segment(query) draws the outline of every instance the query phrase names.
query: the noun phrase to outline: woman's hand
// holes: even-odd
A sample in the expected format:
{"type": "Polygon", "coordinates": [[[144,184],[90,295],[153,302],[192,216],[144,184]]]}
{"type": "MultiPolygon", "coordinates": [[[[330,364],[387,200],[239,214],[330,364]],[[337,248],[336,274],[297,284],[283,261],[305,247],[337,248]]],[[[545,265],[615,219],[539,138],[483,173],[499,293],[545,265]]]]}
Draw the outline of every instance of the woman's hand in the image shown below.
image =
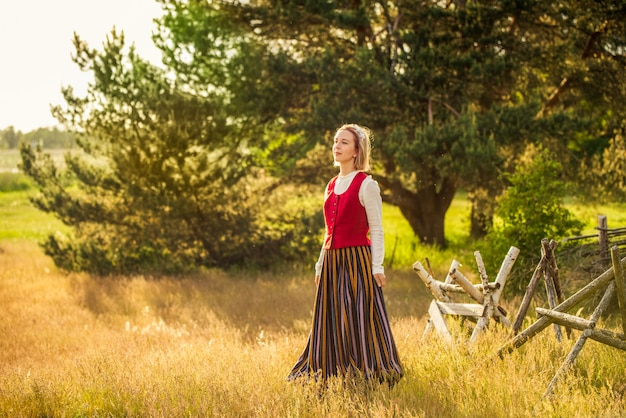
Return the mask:
{"type": "Polygon", "coordinates": [[[386,283],[386,277],[384,273],[376,273],[378,274],[374,274],[374,279],[379,287],[384,287],[386,283]]]}

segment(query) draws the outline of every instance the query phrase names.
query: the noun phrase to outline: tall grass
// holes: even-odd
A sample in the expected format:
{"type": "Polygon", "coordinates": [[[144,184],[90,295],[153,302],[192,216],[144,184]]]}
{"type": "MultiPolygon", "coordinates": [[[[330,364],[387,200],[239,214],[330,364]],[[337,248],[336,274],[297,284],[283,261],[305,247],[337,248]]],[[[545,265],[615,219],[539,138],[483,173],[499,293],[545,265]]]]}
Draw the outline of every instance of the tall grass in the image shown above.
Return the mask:
{"type": "MultiPolygon", "coordinates": [[[[493,324],[477,343],[468,344],[471,325],[448,318],[454,341],[446,344],[434,333],[424,334],[431,295],[411,270],[412,262],[428,260],[437,278],[442,278],[455,257],[464,264],[463,274],[473,276],[473,244],[465,233],[469,228],[469,205],[462,194],[454,201],[446,219],[446,233],[451,245],[446,251],[417,244],[408,225],[395,208],[384,206],[388,283],[384,291],[393,331],[406,374],[394,388],[353,380],[333,379],[324,388],[313,383],[291,384],[284,379],[305,345],[312,315],[314,292],[312,267],[283,266],[271,272],[251,271],[228,272],[213,270],[180,277],[153,277],[143,276],[103,277],[59,271],[35,243],[48,233],[65,228],[58,220],[31,207],[28,198],[35,190],[0,192],[0,417],[83,416],[176,417],[180,416],[273,417],[613,417],[626,416],[626,353],[589,340],[569,373],[562,377],[552,398],[543,398],[544,391],[578,337],[558,343],[550,327],[501,360],[495,353],[509,339],[508,330],[493,324]]],[[[625,224],[623,206],[592,207],[571,205],[587,216],[592,231],[597,213],[609,214],[609,225],[625,224]]],[[[515,313],[520,301],[503,300],[505,310],[515,313]]],[[[597,326],[608,327],[620,322],[609,318],[597,326]]],[[[582,307],[579,316],[588,317],[591,311],[582,307]]],[[[524,323],[528,325],[534,320],[531,313],[524,323]]],[[[577,289],[564,289],[569,295],[577,289]]]]}
{"type": "Polygon", "coordinates": [[[278,277],[263,274],[232,276],[213,270],[190,277],[155,279],[141,276],[105,278],[59,272],[32,242],[13,242],[0,245],[0,303],[3,308],[0,347],[0,416],[126,416],[333,417],[337,416],[462,417],[593,416],[616,417],[625,413],[624,402],[626,355],[614,349],[589,341],[577,361],[574,372],[564,378],[552,400],[543,399],[543,392],[574,341],[558,344],[550,332],[545,332],[502,360],[493,355],[507,338],[506,331],[496,326],[475,345],[468,344],[464,327],[453,322],[454,345],[444,343],[434,334],[422,337],[426,321],[424,309],[430,299],[424,292],[416,291],[410,303],[422,308],[412,308],[401,302],[405,286],[412,287],[415,281],[410,276],[396,275],[386,289],[395,337],[407,375],[394,388],[355,381],[332,380],[326,388],[285,382],[285,377],[306,342],[314,289],[308,274],[291,270],[278,277]]]}
{"type": "MultiPolygon", "coordinates": [[[[95,416],[356,417],[532,417],[615,417],[625,415],[626,356],[623,352],[589,340],[570,373],[564,376],[551,400],[542,396],[575,340],[558,343],[549,328],[503,359],[494,356],[498,348],[509,339],[507,330],[495,325],[475,344],[467,343],[471,326],[450,320],[455,343],[447,345],[433,333],[423,336],[431,297],[404,261],[389,271],[385,295],[394,335],[407,374],[394,388],[352,380],[335,379],[323,388],[312,383],[292,384],[284,379],[305,344],[311,319],[314,288],[311,269],[285,267],[272,272],[226,272],[213,270],[187,276],[154,278],[144,276],[104,277],[60,272],[35,244],[39,230],[24,233],[25,239],[0,239],[0,303],[2,315],[0,331],[0,417],[63,416],[95,416]]],[[[15,228],[36,228],[23,217],[15,228]]],[[[431,249],[428,256],[435,260],[448,258],[431,249]]],[[[517,306],[505,300],[505,309],[514,313],[517,306]]],[[[422,255],[407,252],[407,260],[422,255]]],[[[393,221],[386,231],[394,235],[393,221]]]]}

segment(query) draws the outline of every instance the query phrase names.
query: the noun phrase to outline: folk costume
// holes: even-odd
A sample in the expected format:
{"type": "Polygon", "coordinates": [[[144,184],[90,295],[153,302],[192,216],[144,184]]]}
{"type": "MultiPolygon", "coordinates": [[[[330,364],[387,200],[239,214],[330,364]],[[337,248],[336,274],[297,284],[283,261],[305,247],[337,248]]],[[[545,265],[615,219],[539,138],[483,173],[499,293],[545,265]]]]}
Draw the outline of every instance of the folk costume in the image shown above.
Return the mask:
{"type": "Polygon", "coordinates": [[[324,380],[330,376],[354,374],[394,383],[404,374],[389,324],[381,286],[376,285],[373,274],[383,272],[384,240],[382,225],[382,201],[378,184],[362,171],[355,171],[343,177],[336,176],[328,183],[325,194],[324,211],[326,230],[324,241],[316,267],[316,274],[321,277],[316,294],[313,323],[306,346],[289,375],[287,380],[294,380],[300,377],[311,377],[324,380]]]}

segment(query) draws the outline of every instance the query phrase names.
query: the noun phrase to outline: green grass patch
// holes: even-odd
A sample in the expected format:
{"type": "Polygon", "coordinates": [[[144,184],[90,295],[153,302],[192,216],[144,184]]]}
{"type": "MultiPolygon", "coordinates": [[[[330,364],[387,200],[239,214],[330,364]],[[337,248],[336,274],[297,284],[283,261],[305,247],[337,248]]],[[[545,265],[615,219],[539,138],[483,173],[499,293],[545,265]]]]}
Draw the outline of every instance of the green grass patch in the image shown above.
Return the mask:
{"type": "Polygon", "coordinates": [[[23,191],[28,190],[34,187],[34,183],[29,177],[24,174],[17,172],[0,172],[0,192],[23,191]]]}
{"type": "Polygon", "coordinates": [[[469,237],[471,205],[464,191],[459,191],[446,214],[445,223],[445,231],[448,247],[444,249],[428,246],[421,243],[407,221],[398,208],[387,204],[383,204],[383,223],[385,234],[385,250],[386,256],[385,265],[392,268],[401,269],[410,269],[415,261],[425,262],[426,258],[433,268],[440,266],[446,271],[453,259],[457,259],[463,264],[474,259],[472,254],[475,250],[469,237]]]}
{"type": "Polygon", "coordinates": [[[36,193],[33,189],[26,191],[0,192],[0,240],[23,240],[40,241],[51,233],[58,231],[68,232],[68,227],[52,215],[44,212],[34,207],[28,197],[36,193]]]}
{"type": "Polygon", "coordinates": [[[626,203],[581,203],[575,200],[566,201],[565,207],[569,210],[579,219],[584,222],[586,226],[582,234],[592,234],[597,233],[598,219],[599,215],[606,215],[609,228],[617,228],[626,226],[626,203]]]}

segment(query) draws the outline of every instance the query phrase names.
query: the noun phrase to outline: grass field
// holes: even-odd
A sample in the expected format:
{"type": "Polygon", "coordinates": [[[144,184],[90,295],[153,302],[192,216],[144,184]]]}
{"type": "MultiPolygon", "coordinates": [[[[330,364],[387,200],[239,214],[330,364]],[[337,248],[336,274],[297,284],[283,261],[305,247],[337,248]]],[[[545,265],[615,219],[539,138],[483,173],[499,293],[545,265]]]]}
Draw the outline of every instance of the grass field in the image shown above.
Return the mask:
{"type": "MultiPolygon", "coordinates": [[[[18,164],[22,161],[18,150],[14,149],[10,150],[0,150],[0,172],[7,172],[18,173],[18,164]]],[[[68,151],[63,149],[53,149],[44,151],[50,155],[58,166],[64,166],[64,154],[68,151]]]]}
{"type": "MultiPolygon", "coordinates": [[[[180,277],[155,278],[147,276],[102,277],[59,271],[36,244],[46,234],[65,228],[56,219],[31,207],[27,199],[32,190],[0,193],[0,313],[0,417],[118,417],[456,417],[618,417],[626,415],[626,352],[588,340],[571,372],[563,377],[552,398],[543,398],[544,391],[576,340],[571,339],[558,343],[549,328],[517,350],[501,359],[494,354],[509,339],[508,330],[494,324],[476,344],[467,343],[471,326],[450,320],[454,342],[447,345],[433,334],[424,337],[430,293],[411,270],[412,261],[428,256],[438,277],[458,254],[453,249],[441,252],[415,244],[396,210],[384,207],[388,257],[395,251],[393,267],[389,269],[385,296],[394,334],[406,375],[394,388],[351,380],[332,380],[324,390],[315,384],[291,384],[284,379],[305,344],[311,319],[314,290],[312,269],[284,267],[271,272],[241,272],[228,274],[218,269],[180,277]]],[[[455,242],[466,242],[467,202],[460,196],[451,209],[448,227],[455,242]]],[[[597,210],[608,211],[610,225],[616,226],[622,209],[579,207],[588,212],[594,225],[597,210]]],[[[515,312],[520,301],[502,301],[508,312],[515,312]]],[[[472,276],[472,262],[464,261],[463,272],[472,276]]],[[[582,307],[579,315],[589,317],[590,311],[582,307]]],[[[461,256],[471,256],[473,249],[467,248],[461,256]]],[[[577,289],[564,289],[568,295],[577,289]]]]}

